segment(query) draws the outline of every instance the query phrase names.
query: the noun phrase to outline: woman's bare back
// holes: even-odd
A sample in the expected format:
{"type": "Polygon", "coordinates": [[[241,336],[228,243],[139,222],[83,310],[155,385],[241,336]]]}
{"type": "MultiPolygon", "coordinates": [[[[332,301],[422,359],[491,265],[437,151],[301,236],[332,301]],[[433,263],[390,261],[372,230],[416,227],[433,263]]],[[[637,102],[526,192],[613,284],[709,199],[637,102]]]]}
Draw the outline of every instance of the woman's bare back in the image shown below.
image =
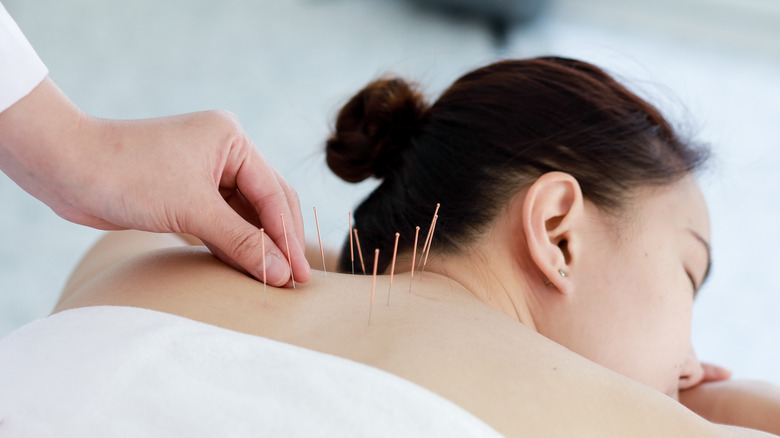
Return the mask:
{"type": "Polygon", "coordinates": [[[88,254],[73,276],[55,312],[70,308],[100,305],[136,306],[170,313],[233,330],[261,336],[356,361],[393,373],[451,400],[507,436],[728,436],[754,432],[723,428],[708,423],[668,397],[595,364],[554,343],[475,298],[460,285],[440,275],[418,272],[410,287],[409,273],[395,276],[391,291],[388,276],[378,276],[373,307],[370,303],[371,277],[315,272],[311,281],[291,289],[268,288],[219,262],[202,247],[169,247],[177,242],[169,237],[132,232],[110,234],[88,254]]]}

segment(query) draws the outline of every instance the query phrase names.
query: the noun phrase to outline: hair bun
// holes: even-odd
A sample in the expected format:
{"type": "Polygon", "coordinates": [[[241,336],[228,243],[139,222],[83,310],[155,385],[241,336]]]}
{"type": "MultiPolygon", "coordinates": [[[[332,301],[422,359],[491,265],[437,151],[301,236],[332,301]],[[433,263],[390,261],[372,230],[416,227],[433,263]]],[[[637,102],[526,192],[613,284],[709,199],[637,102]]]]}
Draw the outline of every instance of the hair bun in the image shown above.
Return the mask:
{"type": "Polygon", "coordinates": [[[331,170],[344,180],[350,182],[359,182],[371,176],[382,178],[401,164],[401,152],[411,144],[411,139],[427,109],[427,104],[421,94],[411,85],[402,79],[396,78],[383,78],[370,83],[346,104],[339,113],[334,131],[326,144],[327,162],[331,170]]]}

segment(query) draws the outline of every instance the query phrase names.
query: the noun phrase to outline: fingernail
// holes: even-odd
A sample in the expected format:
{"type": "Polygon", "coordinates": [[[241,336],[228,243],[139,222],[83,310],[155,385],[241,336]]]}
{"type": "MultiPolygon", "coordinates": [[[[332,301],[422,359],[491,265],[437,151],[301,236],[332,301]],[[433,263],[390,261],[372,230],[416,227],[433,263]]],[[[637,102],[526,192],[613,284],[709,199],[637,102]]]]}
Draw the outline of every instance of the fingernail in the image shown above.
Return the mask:
{"type": "MultiPolygon", "coordinates": [[[[266,283],[272,285],[282,285],[287,282],[290,274],[288,265],[286,260],[272,252],[265,255],[265,269],[267,277],[266,283]]],[[[258,267],[258,278],[263,278],[263,265],[258,267]]]]}

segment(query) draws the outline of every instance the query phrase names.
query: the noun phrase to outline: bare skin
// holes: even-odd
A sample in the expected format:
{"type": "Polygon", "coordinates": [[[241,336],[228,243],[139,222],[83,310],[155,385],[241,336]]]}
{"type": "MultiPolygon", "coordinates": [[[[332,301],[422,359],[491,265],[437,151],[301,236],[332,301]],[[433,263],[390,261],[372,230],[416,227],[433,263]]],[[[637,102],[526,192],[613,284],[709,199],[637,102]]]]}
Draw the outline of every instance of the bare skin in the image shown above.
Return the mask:
{"type": "Polygon", "coordinates": [[[304,257],[303,227],[297,195],[290,185],[266,162],[233,114],[222,111],[211,111],[142,120],[113,120],[93,117],[83,112],[65,96],[51,79],[45,78],[33,91],[0,114],[0,169],[24,189],[69,221],[101,229],[114,230],[129,228],[157,232],[188,232],[205,240],[222,260],[263,280],[257,269],[265,259],[269,284],[283,285],[291,281],[280,213],[286,218],[291,257],[296,268],[294,275],[298,282],[308,281],[309,267],[304,257]],[[264,227],[266,255],[260,253],[260,227],[264,227]],[[243,217],[230,207],[242,210],[243,217]]]}
{"type": "MultiPolygon", "coordinates": [[[[667,380],[682,378],[682,371],[670,369],[642,384],[594,362],[538,333],[547,323],[533,308],[520,309],[518,296],[491,294],[484,277],[453,276],[452,269],[477,258],[440,257],[410,284],[409,272],[395,275],[390,306],[386,305],[389,277],[379,276],[370,327],[368,321],[371,277],[313,273],[312,280],[294,291],[269,287],[267,299],[262,285],[219,262],[203,248],[189,247],[176,236],[126,231],[110,234],[95,246],[74,273],[55,312],[78,307],[101,305],[135,306],[171,313],[237,331],[270,338],[370,365],[400,376],[449,399],[507,436],[596,436],[600,437],[685,436],[770,436],[759,432],[709,423],[663,393],[667,380]],[[647,385],[659,380],[656,390],[647,385]],[[506,302],[515,303],[508,312],[506,302]]],[[[546,293],[555,294],[587,288],[583,285],[560,285],[546,293]]],[[[501,292],[539,289],[534,283],[525,282],[524,288],[505,287],[501,292]]],[[[493,274],[500,276],[506,287],[509,276],[501,276],[502,266],[496,262],[493,274]]],[[[578,266],[565,265],[575,282],[578,266]]],[[[486,242],[501,251],[498,240],[486,242]]],[[[689,349],[684,342],[679,351],[686,355],[689,349]]],[[[590,339],[585,337],[581,346],[587,347],[590,339]]],[[[558,262],[553,255],[550,266],[558,262]]],[[[531,295],[523,295],[526,304],[531,295]]]]}

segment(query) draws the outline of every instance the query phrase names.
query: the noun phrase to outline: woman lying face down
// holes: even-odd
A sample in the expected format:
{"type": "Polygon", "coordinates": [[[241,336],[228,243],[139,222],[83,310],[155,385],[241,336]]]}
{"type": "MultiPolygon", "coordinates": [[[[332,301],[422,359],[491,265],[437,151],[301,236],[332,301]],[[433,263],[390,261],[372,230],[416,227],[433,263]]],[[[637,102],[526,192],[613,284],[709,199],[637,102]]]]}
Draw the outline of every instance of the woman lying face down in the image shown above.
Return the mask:
{"type": "MultiPolygon", "coordinates": [[[[0,392],[0,429],[43,418],[58,436],[101,436],[112,430],[156,430],[158,435],[224,435],[226,425],[247,435],[292,436],[492,436],[583,436],[606,437],[705,436],[768,436],[761,433],[714,424],[725,423],[779,431],[780,391],[768,386],[746,388],[731,382],[707,383],[689,340],[693,299],[708,273],[710,233],[706,205],[692,174],[704,163],[707,151],[681,140],[656,110],[593,65],[560,57],[498,62],[463,76],[430,107],[413,87],[399,78],[373,81],[346,104],[327,143],[327,164],[344,180],[356,182],[375,175],[382,183],[355,211],[354,222],[369,272],[379,248],[378,271],[389,273],[396,233],[400,236],[394,276],[355,275],[317,272],[295,289],[266,287],[218,261],[206,249],[187,246],[176,236],[131,232],[111,233],[98,242],[73,273],[52,316],[23,328],[0,344],[0,386],[25,389],[0,392]],[[426,265],[419,266],[421,249],[437,203],[440,207],[426,265]],[[128,406],[139,406],[154,416],[126,415],[128,406]],[[413,255],[416,227],[420,228],[418,253],[413,255]],[[121,388],[108,397],[105,388],[121,388]]],[[[342,272],[352,272],[349,246],[339,259],[342,272]]]]}
{"type": "MultiPolygon", "coordinates": [[[[393,231],[402,230],[399,250],[411,259],[414,226],[429,222],[434,205],[441,202],[431,250],[435,255],[426,269],[455,279],[485,302],[550,339],[602,365],[670,395],[699,382],[703,373],[690,344],[691,303],[709,271],[709,224],[706,203],[691,174],[705,162],[707,151],[680,138],[657,110],[592,65],[570,59],[544,58],[497,63],[463,76],[429,108],[413,88],[398,78],[374,81],[351,100],[341,112],[328,147],[328,164],[344,180],[356,182],[373,175],[384,181],[354,214],[364,248],[380,248],[380,267],[386,268],[392,255],[393,231]]],[[[349,270],[350,254],[348,247],[342,252],[341,270],[349,270]]]]}

